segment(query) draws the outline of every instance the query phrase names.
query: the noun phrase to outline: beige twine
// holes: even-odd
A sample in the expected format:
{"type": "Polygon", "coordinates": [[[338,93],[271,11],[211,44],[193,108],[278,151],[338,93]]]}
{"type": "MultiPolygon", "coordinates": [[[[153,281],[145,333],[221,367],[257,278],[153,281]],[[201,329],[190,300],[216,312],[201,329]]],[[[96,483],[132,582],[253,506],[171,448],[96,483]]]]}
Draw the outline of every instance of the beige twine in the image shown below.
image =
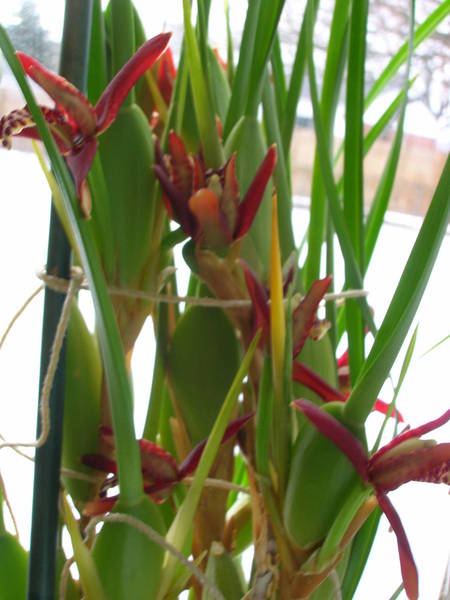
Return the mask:
{"type": "MultiPolygon", "coordinates": [[[[49,400],[64,338],[70,318],[70,310],[76,294],[83,280],[83,273],[81,269],[77,267],[73,267],[71,271],[71,278],[68,284],[65,300],[62,309],[51,350],[49,362],[41,391],[40,400],[40,415],[41,433],[38,439],[32,442],[4,442],[0,443],[0,449],[7,447],[29,447],[38,448],[45,444],[50,431],[50,415],[49,400]]],[[[36,291],[33,297],[38,294],[36,291]]],[[[17,320],[17,315],[13,320],[17,320]]],[[[10,326],[7,331],[11,329],[10,326]]]]}
{"type": "MultiPolygon", "coordinates": [[[[185,303],[198,306],[226,308],[233,308],[248,307],[252,305],[252,301],[248,299],[237,299],[223,300],[215,298],[204,297],[200,298],[196,297],[153,293],[146,291],[110,286],[106,287],[111,295],[124,296],[159,303],[167,303],[172,304],[185,303]]],[[[69,285],[68,280],[59,278],[42,271],[36,275],[46,286],[55,291],[62,293],[66,293],[69,285]]],[[[364,297],[368,296],[368,290],[356,289],[333,293],[328,293],[324,295],[324,301],[339,301],[347,299],[364,297]]],[[[88,285],[84,279],[79,289],[89,290],[88,285]]]]}
{"type": "MultiPolygon", "coordinates": [[[[41,392],[40,411],[41,434],[38,439],[32,442],[15,442],[1,441],[0,449],[7,447],[14,449],[27,458],[31,458],[17,450],[21,447],[39,448],[47,441],[50,429],[50,422],[49,399],[64,337],[66,332],[70,316],[70,311],[73,300],[78,290],[88,288],[82,269],[78,267],[72,267],[70,281],[57,277],[42,271],[37,275],[46,287],[60,293],[65,293],[66,297],[60,317],[52,347],[49,363],[41,392]]],[[[206,307],[235,308],[247,306],[251,306],[251,300],[241,299],[221,300],[214,298],[201,298],[163,294],[156,294],[139,290],[108,286],[108,292],[113,295],[120,295],[154,302],[177,303],[184,303],[206,307]]],[[[14,315],[0,341],[0,350],[3,345],[14,324],[23,313],[27,307],[43,288],[42,284],[35,290],[14,315]]],[[[367,290],[347,290],[342,292],[325,294],[324,301],[342,301],[348,298],[364,297],[368,295],[367,290]]],[[[0,439],[4,439],[0,433],[0,439]]]]}

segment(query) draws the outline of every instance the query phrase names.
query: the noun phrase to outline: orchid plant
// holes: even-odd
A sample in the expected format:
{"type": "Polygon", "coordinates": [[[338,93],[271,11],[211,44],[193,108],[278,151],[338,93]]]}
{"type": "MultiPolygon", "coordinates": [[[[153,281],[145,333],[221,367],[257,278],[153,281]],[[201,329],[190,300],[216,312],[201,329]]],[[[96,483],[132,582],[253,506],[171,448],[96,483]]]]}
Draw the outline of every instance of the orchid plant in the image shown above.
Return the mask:
{"type": "MultiPolygon", "coordinates": [[[[60,481],[59,521],[55,510],[56,539],[32,542],[29,557],[0,521],[0,584],[3,564],[11,565],[11,588],[33,600],[53,597],[122,600],[168,600],[188,591],[190,598],[351,599],[363,572],[382,512],[386,515],[398,540],[401,577],[408,599],[419,598],[418,571],[401,520],[386,494],[411,480],[450,484],[450,444],[422,441],[421,436],[450,421],[450,411],[423,426],[406,428],[383,447],[370,452],[365,422],[374,409],[403,428],[408,413],[379,396],[410,330],[450,217],[450,164],[447,160],[418,236],[384,317],[373,313],[363,289],[364,279],[391,195],[402,140],[414,48],[429,36],[450,12],[450,0],[444,0],[422,24],[415,26],[415,4],[412,0],[410,35],[365,97],[365,46],[369,1],[344,0],[335,3],[323,80],[318,86],[313,49],[319,1],[308,0],[300,23],[297,53],[288,81],[277,30],[285,1],[249,2],[238,57],[234,56],[230,32],[226,62],[208,43],[210,0],[196,0],[197,24],[192,23],[190,0],[183,0],[184,38],[179,57],[172,56],[169,32],[146,40],[142,23],[130,0],[111,0],[104,12],[100,0],[93,0],[86,19],[75,23],[89,38],[87,85],[82,91],[32,58],[13,49],[4,30],[0,28],[0,46],[22,90],[27,104],[0,118],[0,140],[9,149],[17,136],[43,142],[53,172],[46,170],[61,224],[72,246],[73,262],[83,269],[96,309],[96,331],[91,335],[74,300],[67,333],[61,457],[56,457],[56,482],[60,481]],[[316,142],[306,255],[294,243],[290,151],[299,97],[308,77],[316,142]],[[407,68],[399,103],[389,106],[371,133],[380,136],[399,108],[393,145],[368,214],[364,215],[363,164],[368,145],[363,113],[403,64],[407,68]],[[156,342],[155,363],[142,439],[136,440],[129,376],[134,345],[147,319],[152,319],[156,342]],[[342,178],[336,176],[333,136],[337,102],[346,73],[346,127],[342,178]],[[336,265],[333,249],[337,239],[345,262],[344,304],[337,310],[332,295],[336,265]],[[188,298],[178,298],[174,248],[180,244],[189,275],[188,298]],[[44,89],[55,105],[37,106],[25,75],[44,89]],[[250,577],[243,576],[242,560],[246,549],[254,549],[250,577]],[[65,557],[59,541],[64,530],[69,532],[73,555],[65,557]],[[346,336],[349,349],[340,357],[339,342],[346,336]],[[367,354],[366,336],[374,340],[367,354]],[[68,569],[73,559],[77,572],[68,569]]],[[[58,500],[41,491],[34,498],[35,511],[58,500]]]]}

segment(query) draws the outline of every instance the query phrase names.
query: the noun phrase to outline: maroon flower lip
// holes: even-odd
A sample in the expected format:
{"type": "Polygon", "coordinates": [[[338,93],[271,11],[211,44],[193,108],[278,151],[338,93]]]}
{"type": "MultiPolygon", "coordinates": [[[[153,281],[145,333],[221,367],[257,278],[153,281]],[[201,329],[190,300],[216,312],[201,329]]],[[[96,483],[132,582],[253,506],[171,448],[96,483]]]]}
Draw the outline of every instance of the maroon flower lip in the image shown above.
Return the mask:
{"type": "MultiPolygon", "coordinates": [[[[167,48],[171,33],[162,33],[147,41],[141,47],[119,71],[104,90],[95,107],[91,105],[88,99],[74,86],[64,78],[51,72],[31,56],[17,52],[18,57],[26,74],[44,89],[55,102],[55,108],[40,107],[61,153],[66,156],[67,163],[74,179],[83,214],[88,218],[91,208],[91,201],[86,179],[98,146],[97,136],[106,130],[115,119],[124,100],[140,76],[148,70],[167,48]]],[[[4,147],[11,147],[11,137],[16,136],[39,139],[39,134],[28,107],[15,110],[0,119],[0,140],[4,147]]]]}
{"type": "MultiPolygon", "coordinates": [[[[145,439],[138,440],[141,457],[142,471],[144,482],[144,492],[150,496],[155,502],[160,503],[166,499],[175,485],[194,473],[200,460],[208,439],[200,441],[179,466],[173,456],[160,446],[145,439]]],[[[100,454],[89,454],[81,457],[82,463],[108,475],[103,484],[100,494],[100,498],[88,503],[85,507],[84,513],[92,516],[110,511],[118,499],[118,495],[106,497],[107,490],[111,487],[117,485],[117,465],[115,460],[100,454]]],[[[223,444],[240,431],[254,416],[253,411],[230,422],[226,429],[221,442],[223,444]]],[[[110,448],[114,450],[114,440],[113,431],[108,427],[102,427],[100,432],[103,440],[110,448]]]]}
{"type": "Polygon", "coordinates": [[[395,437],[392,441],[368,457],[360,441],[343,425],[331,415],[312,403],[304,399],[299,399],[293,403],[311,422],[317,430],[335,444],[348,458],[364,482],[372,487],[380,507],[385,514],[397,538],[401,570],[405,589],[409,598],[413,600],[418,599],[418,573],[405,531],[398,515],[388,497],[387,493],[410,481],[419,481],[450,484],[450,443],[437,444],[429,440],[420,440],[421,436],[432,431],[450,421],[450,409],[438,418],[413,429],[408,430],[395,437]]]}
{"type": "Polygon", "coordinates": [[[225,248],[245,235],[251,227],[263,197],[264,192],[276,164],[276,149],[274,145],[270,147],[244,198],[240,201],[239,188],[237,180],[234,153],[222,168],[211,170],[206,168],[201,157],[187,153],[184,143],[175,132],[171,131],[169,135],[169,154],[164,156],[159,151],[157,162],[154,166],[155,173],[159,180],[164,193],[164,200],[170,216],[179,223],[184,232],[202,246],[214,250],[219,250],[225,248]]]}

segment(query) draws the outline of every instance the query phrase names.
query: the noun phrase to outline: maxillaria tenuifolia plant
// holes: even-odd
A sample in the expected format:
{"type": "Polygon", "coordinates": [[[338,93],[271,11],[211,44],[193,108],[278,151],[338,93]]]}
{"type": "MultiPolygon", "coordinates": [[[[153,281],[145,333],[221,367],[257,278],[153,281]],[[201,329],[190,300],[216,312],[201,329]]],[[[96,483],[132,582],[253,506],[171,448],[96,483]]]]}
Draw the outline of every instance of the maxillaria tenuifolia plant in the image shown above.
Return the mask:
{"type": "MultiPolygon", "coordinates": [[[[414,49],[450,14],[450,1],[443,0],[422,24],[415,25],[415,2],[411,1],[410,34],[366,95],[365,82],[368,0],[335,2],[322,81],[318,82],[313,50],[319,1],[308,0],[299,20],[298,50],[288,79],[280,48],[279,23],[285,1],[249,2],[238,54],[233,53],[229,19],[227,63],[208,42],[210,0],[196,0],[197,22],[193,25],[190,0],[183,0],[184,36],[179,56],[172,55],[169,32],[146,40],[142,23],[130,0],[111,0],[104,12],[100,0],[93,0],[86,95],[31,57],[15,51],[0,27],[0,45],[27,103],[0,119],[0,139],[8,149],[18,136],[42,141],[52,169],[43,166],[77,266],[82,268],[96,308],[96,329],[90,333],[75,299],[67,332],[66,377],[59,532],[68,531],[73,547],[66,558],[59,544],[41,549],[55,566],[55,592],[60,598],[169,600],[188,590],[190,598],[350,600],[362,575],[382,512],[386,515],[398,541],[399,573],[408,599],[419,598],[419,575],[406,534],[388,493],[412,480],[450,484],[450,444],[422,440],[422,436],[449,421],[449,412],[422,426],[409,429],[407,412],[378,397],[408,335],[450,217],[450,161],[446,162],[423,223],[384,318],[377,325],[364,289],[364,279],[391,196],[401,146],[414,49]],[[306,251],[300,253],[293,236],[290,150],[300,93],[307,78],[316,139],[306,251]],[[380,136],[397,110],[398,116],[392,148],[367,217],[364,212],[365,109],[404,66],[402,91],[371,133],[380,136]],[[132,352],[146,318],[152,319],[156,342],[152,381],[142,438],[136,439],[130,378],[132,352]],[[396,436],[382,447],[369,448],[365,421],[374,409],[396,422],[396,436]],[[337,100],[346,81],[343,177],[336,179],[333,137],[337,100]],[[338,240],[346,269],[340,305],[334,305],[334,241],[338,240]],[[188,297],[179,298],[173,248],[181,244],[189,276],[188,297]],[[54,106],[37,106],[25,75],[34,80],[54,100],[54,106]],[[246,548],[254,549],[250,576],[244,576],[242,561],[246,548]],[[349,349],[341,356],[336,347],[346,337],[349,349]],[[367,354],[366,336],[374,339],[367,354]],[[317,310],[325,303],[326,318],[317,310]]],[[[0,582],[20,598],[25,594],[27,554],[0,520],[0,582]],[[7,563],[9,583],[2,583],[7,563]]],[[[49,287],[65,283],[46,278],[49,287]]],[[[31,574],[27,589],[36,589],[31,574]]]]}

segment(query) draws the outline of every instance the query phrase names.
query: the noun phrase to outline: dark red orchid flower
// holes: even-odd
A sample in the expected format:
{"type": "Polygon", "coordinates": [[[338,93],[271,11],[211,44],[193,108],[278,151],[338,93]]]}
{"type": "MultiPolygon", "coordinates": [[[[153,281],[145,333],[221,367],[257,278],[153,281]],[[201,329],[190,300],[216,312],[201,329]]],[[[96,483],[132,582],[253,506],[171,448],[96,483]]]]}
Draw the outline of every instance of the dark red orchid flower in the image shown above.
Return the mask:
{"type": "MultiPolygon", "coordinates": [[[[198,443],[179,466],[173,456],[157,444],[141,438],[138,442],[141,456],[142,471],[144,483],[144,492],[150,496],[155,502],[160,503],[166,499],[175,485],[193,473],[197,467],[207,442],[207,438],[198,443]]],[[[115,460],[100,454],[88,454],[81,457],[82,463],[90,467],[108,474],[101,488],[100,498],[88,503],[85,507],[84,513],[92,516],[110,511],[118,499],[118,495],[106,497],[107,490],[117,484],[117,464],[115,460]]],[[[230,422],[222,438],[222,444],[239,432],[254,415],[253,411],[230,422]]],[[[113,431],[108,427],[101,427],[101,438],[110,448],[114,450],[114,442],[113,431]]]]}
{"type": "Polygon", "coordinates": [[[301,399],[294,402],[295,406],[309,419],[319,432],[332,441],[348,458],[364,482],[372,487],[377,498],[380,507],[385,514],[397,538],[400,562],[404,586],[408,597],[412,600],[418,599],[418,573],[406,535],[400,519],[388,497],[387,493],[410,481],[418,481],[450,484],[450,443],[437,444],[431,440],[420,440],[421,436],[442,426],[450,420],[450,409],[438,418],[414,429],[410,429],[398,435],[389,443],[368,457],[360,441],[343,425],[331,415],[307,400],[301,399]]]}
{"type": "Polygon", "coordinates": [[[169,154],[163,157],[160,152],[153,169],[161,184],[164,194],[164,200],[170,216],[181,225],[183,231],[203,247],[215,250],[223,249],[244,236],[250,228],[262,200],[265,188],[276,164],[276,146],[270,147],[251,185],[241,202],[236,174],[234,153],[221,169],[206,169],[202,159],[192,154],[188,155],[182,140],[173,130],[169,135],[169,154]]]}
{"type": "MultiPolygon", "coordinates": [[[[300,353],[308,337],[312,336],[317,340],[319,328],[326,331],[326,326],[322,326],[315,316],[320,302],[328,289],[331,282],[331,276],[323,279],[315,281],[306,295],[294,310],[292,315],[293,327],[293,360],[300,353]]],[[[247,288],[253,305],[253,327],[255,334],[258,329],[262,329],[261,340],[266,343],[270,335],[270,326],[269,293],[246,262],[241,259],[241,263],[247,288]]],[[[288,272],[288,278],[292,277],[288,272]]]]}
{"type": "MultiPolygon", "coordinates": [[[[313,283],[308,293],[293,312],[293,353],[292,376],[294,381],[303,385],[317,394],[323,401],[328,402],[336,401],[345,402],[350,393],[343,393],[330,385],[310,368],[295,359],[300,353],[307,338],[317,339],[328,327],[316,319],[316,313],[319,304],[328,289],[331,282],[331,276],[313,283]]],[[[262,330],[261,340],[267,343],[270,333],[270,312],[268,304],[269,298],[269,293],[260,282],[248,264],[241,259],[242,266],[247,287],[253,306],[253,331],[262,330]]],[[[390,410],[390,405],[377,398],[374,410],[386,415],[390,410]]],[[[398,411],[394,410],[389,414],[403,423],[404,419],[398,411]]],[[[289,270],[286,281],[290,281],[293,273],[289,270]]],[[[285,281],[284,292],[287,292],[287,286],[285,281]]]]}
{"type": "MultiPolygon", "coordinates": [[[[120,70],[110,82],[94,107],[80,91],[64,78],[51,72],[29,55],[16,52],[26,74],[43,88],[55,102],[55,108],[42,107],[41,110],[60,151],[64,155],[75,182],[83,214],[88,218],[91,208],[91,201],[86,179],[98,146],[97,136],[106,130],[115,119],[121,105],[136,82],[153,64],[167,47],[171,33],[162,33],[144,43],[141,47],[120,70]]],[[[4,147],[11,147],[11,137],[18,136],[39,139],[39,134],[28,107],[15,110],[0,119],[0,139],[4,147]]]]}

